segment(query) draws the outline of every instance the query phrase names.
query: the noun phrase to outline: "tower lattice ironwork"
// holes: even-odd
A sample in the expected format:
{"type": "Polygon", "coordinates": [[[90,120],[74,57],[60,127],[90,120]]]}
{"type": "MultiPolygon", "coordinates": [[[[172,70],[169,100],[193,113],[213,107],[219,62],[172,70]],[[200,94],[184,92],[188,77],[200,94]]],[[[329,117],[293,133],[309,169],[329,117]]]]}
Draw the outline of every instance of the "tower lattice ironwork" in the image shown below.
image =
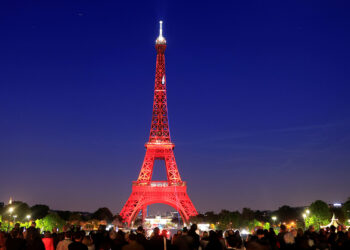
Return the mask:
{"type": "Polygon", "coordinates": [[[143,219],[146,215],[145,211],[148,205],[156,203],[162,203],[173,207],[179,212],[184,222],[188,222],[189,218],[198,214],[187,193],[187,189],[186,182],[182,181],[178,170],[174,154],[174,149],[175,145],[171,142],[169,129],[167,105],[166,80],[165,69],[165,57],[166,41],[162,33],[162,21],[160,21],[160,34],[156,41],[156,49],[157,53],[155,81],[154,96],[152,118],[149,140],[145,145],[146,149],[146,153],[138,179],[132,183],[132,193],[124,206],[120,214],[124,221],[130,225],[135,219],[138,214],[142,211],[143,219]],[[167,181],[152,181],[153,166],[155,160],[164,160],[167,174],[167,181]]]}

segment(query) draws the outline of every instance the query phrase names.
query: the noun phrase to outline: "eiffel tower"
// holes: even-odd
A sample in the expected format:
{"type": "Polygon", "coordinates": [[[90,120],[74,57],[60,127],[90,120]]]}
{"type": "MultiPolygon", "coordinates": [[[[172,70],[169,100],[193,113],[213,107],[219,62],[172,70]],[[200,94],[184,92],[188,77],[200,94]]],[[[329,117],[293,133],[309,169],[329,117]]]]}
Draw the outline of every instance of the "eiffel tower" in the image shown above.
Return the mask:
{"type": "Polygon", "coordinates": [[[145,145],[146,149],[146,153],[138,179],[132,183],[132,193],[124,206],[120,214],[123,219],[130,226],[140,212],[142,211],[143,220],[145,218],[147,206],[156,203],[162,203],[171,206],[179,212],[184,222],[187,223],[190,217],[198,214],[187,193],[187,189],[186,182],[182,181],[177,166],[174,154],[174,149],[175,145],[171,141],[169,129],[167,105],[166,80],[165,69],[165,57],[166,41],[162,33],[162,21],[160,21],[160,31],[155,45],[157,53],[155,82],[152,120],[149,140],[145,145]],[[162,160],[166,163],[167,181],[152,181],[153,166],[155,160],[162,160]]]}

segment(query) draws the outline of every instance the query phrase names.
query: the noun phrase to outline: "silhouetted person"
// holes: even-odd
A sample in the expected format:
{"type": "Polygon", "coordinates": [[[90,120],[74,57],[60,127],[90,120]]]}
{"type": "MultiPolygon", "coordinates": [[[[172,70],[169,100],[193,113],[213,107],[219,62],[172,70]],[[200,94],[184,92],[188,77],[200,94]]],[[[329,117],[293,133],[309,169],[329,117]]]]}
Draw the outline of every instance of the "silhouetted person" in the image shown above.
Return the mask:
{"type": "Polygon", "coordinates": [[[133,233],[132,232],[129,236],[128,240],[128,244],[123,246],[122,249],[123,250],[143,250],[145,249],[141,244],[137,242],[137,235],[136,235],[133,233]]]}
{"type": "Polygon", "coordinates": [[[192,224],[190,229],[188,233],[188,235],[192,238],[192,242],[191,249],[193,249],[197,250],[199,248],[200,244],[200,238],[196,231],[197,229],[197,224],[192,224]]]}
{"type": "Polygon", "coordinates": [[[37,229],[36,228],[31,226],[31,227],[27,229],[26,242],[26,249],[29,250],[45,250],[45,247],[40,237],[40,235],[37,229]]]}
{"type": "Polygon", "coordinates": [[[18,229],[13,229],[10,233],[10,237],[7,239],[6,244],[6,249],[11,250],[22,250],[26,249],[25,246],[25,241],[26,240],[22,239],[21,234],[18,226],[18,229]]]}
{"type": "Polygon", "coordinates": [[[82,236],[80,232],[78,231],[79,232],[75,232],[73,236],[73,241],[68,247],[69,250],[88,250],[87,246],[82,243],[82,236]]]}
{"type": "Polygon", "coordinates": [[[53,238],[51,237],[51,233],[47,231],[47,232],[44,233],[44,237],[42,239],[43,242],[46,250],[55,250],[54,245],[53,238]]]}
{"type": "Polygon", "coordinates": [[[68,250],[68,246],[73,242],[72,239],[72,235],[71,231],[67,231],[66,233],[65,231],[65,235],[63,240],[59,241],[58,245],[57,246],[56,250],[68,250]]]}
{"type": "Polygon", "coordinates": [[[210,230],[209,235],[209,241],[206,247],[205,246],[205,250],[220,250],[222,249],[222,245],[221,242],[220,242],[216,232],[212,230],[210,230]]]}

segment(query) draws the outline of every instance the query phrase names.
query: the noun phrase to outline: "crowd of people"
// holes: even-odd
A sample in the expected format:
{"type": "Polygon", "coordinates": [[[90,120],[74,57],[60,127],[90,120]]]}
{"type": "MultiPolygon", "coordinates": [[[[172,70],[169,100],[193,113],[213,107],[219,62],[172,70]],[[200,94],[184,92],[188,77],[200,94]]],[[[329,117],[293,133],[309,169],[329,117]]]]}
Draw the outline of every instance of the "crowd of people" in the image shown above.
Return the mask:
{"type": "Polygon", "coordinates": [[[335,228],[334,226],[316,232],[312,225],[304,232],[301,228],[288,230],[284,225],[281,225],[280,231],[277,235],[271,227],[269,231],[259,228],[255,230],[252,234],[242,236],[238,230],[216,231],[212,230],[208,232],[199,232],[196,224],[192,224],[190,229],[185,228],[178,230],[175,234],[170,236],[169,232],[158,228],[154,228],[152,234],[148,237],[144,229],[140,226],[135,230],[131,230],[127,232],[120,230],[116,231],[112,228],[108,231],[104,226],[100,226],[97,231],[86,232],[77,228],[68,228],[59,233],[55,230],[41,234],[34,223],[28,228],[20,228],[18,223],[10,232],[4,232],[0,231],[0,250],[224,250],[228,249],[247,250],[263,250],[267,249],[276,250],[280,249],[283,250],[301,249],[340,250],[350,249],[350,231],[342,227],[335,228]]]}

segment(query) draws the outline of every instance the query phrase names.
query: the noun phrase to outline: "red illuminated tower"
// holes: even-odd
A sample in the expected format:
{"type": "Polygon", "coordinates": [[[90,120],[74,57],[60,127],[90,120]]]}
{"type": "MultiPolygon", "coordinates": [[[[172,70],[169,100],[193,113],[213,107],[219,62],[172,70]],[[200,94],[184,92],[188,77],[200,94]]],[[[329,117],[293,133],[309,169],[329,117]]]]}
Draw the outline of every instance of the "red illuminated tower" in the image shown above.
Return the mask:
{"type": "Polygon", "coordinates": [[[162,34],[162,21],[160,21],[160,34],[156,41],[156,49],[157,53],[155,83],[152,119],[149,141],[145,145],[146,149],[146,153],[138,179],[132,183],[132,193],[124,206],[120,214],[123,219],[129,225],[133,222],[141,210],[144,218],[147,206],[155,203],[162,203],[173,207],[179,212],[184,222],[188,222],[190,216],[196,216],[197,212],[188,196],[186,182],[182,181],[175,161],[174,150],[175,145],[171,142],[169,129],[167,109],[166,79],[165,72],[165,57],[166,41],[162,34]],[[167,181],[152,181],[153,164],[155,160],[164,160],[167,174],[167,181]]]}

